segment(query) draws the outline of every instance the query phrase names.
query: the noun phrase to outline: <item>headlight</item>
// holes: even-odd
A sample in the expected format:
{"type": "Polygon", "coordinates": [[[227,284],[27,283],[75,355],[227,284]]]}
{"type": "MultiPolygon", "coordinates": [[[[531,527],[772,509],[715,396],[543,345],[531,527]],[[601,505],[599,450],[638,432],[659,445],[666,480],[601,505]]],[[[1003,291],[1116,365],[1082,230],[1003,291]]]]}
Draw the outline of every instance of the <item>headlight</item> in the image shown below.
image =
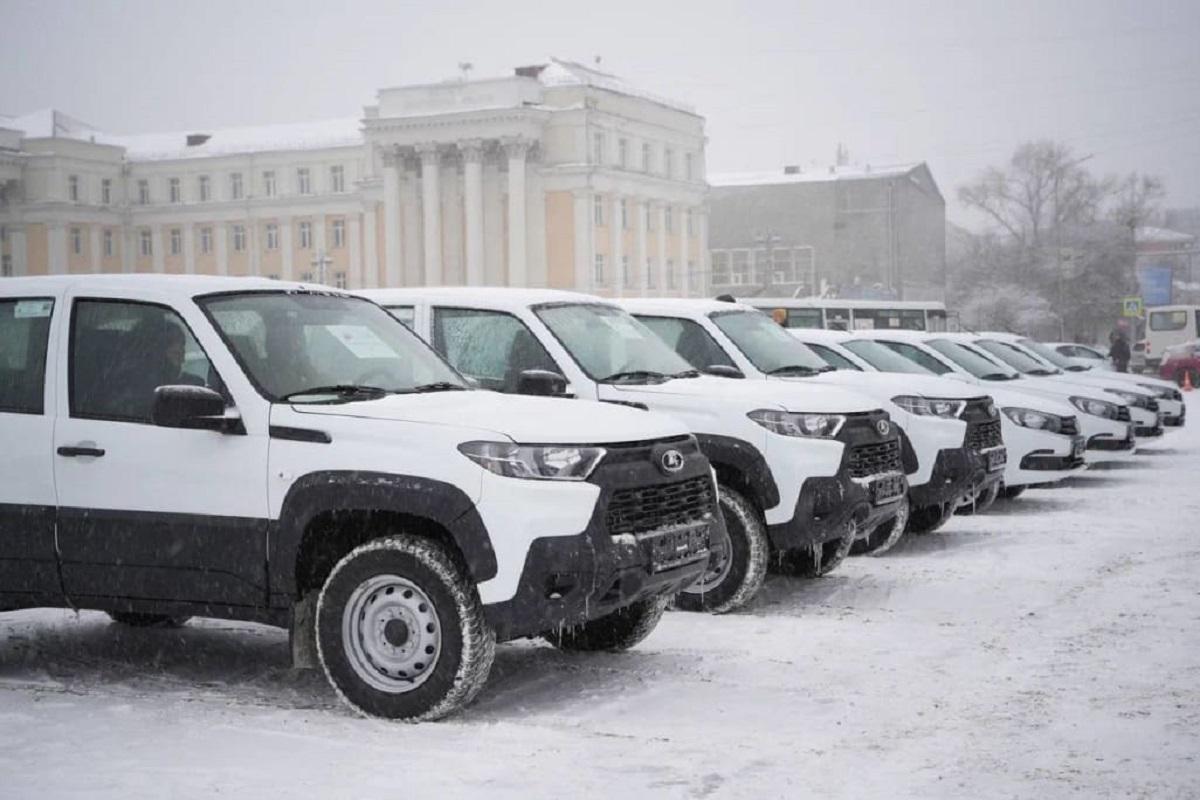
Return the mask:
{"type": "Polygon", "coordinates": [[[498,475],[515,478],[584,481],[593,471],[606,452],[602,447],[520,445],[500,442],[473,441],[461,444],[457,447],[461,453],[485,469],[498,475]]]}
{"type": "Polygon", "coordinates": [[[966,401],[960,400],[921,397],[917,396],[896,396],[891,401],[910,413],[920,416],[933,416],[943,418],[958,418],[966,406],[966,401]]]}
{"type": "Polygon", "coordinates": [[[1002,412],[1014,423],[1023,427],[1057,433],[1061,432],[1061,419],[1056,415],[1046,413],[1031,409],[1016,407],[1005,407],[1002,412]]]}
{"type": "Polygon", "coordinates": [[[1106,389],[1105,391],[1113,394],[1121,398],[1128,404],[1137,407],[1143,408],[1148,407],[1149,399],[1143,393],[1125,391],[1116,389],[1106,389]]]}
{"type": "Polygon", "coordinates": [[[766,409],[749,412],[748,417],[761,426],[775,433],[786,436],[818,438],[832,438],[839,432],[845,422],[844,415],[813,413],[800,413],[766,409]]]}
{"type": "Polygon", "coordinates": [[[1165,387],[1143,384],[1138,384],[1138,386],[1152,393],[1158,398],[1163,399],[1177,401],[1182,400],[1182,394],[1177,390],[1165,387]]]}
{"type": "Polygon", "coordinates": [[[1115,403],[1083,397],[1073,396],[1068,399],[1076,408],[1085,413],[1110,419],[1117,419],[1119,405],[1115,403]]]}

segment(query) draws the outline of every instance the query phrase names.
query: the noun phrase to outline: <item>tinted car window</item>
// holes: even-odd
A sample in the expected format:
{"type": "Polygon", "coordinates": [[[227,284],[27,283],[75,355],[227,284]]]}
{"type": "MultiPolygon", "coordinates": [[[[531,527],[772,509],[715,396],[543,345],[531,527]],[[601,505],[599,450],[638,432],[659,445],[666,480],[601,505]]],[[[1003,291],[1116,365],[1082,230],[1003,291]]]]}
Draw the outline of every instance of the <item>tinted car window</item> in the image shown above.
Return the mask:
{"type": "Polygon", "coordinates": [[[513,315],[497,311],[448,308],[436,308],[433,313],[433,342],[435,349],[462,373],[476,379],[483,388],[513,393],[517,392],[520,373],[527,370],[560,371],[546,351],[524,324],[513,315]]]}
{"type": "Polygon", "coordinates": [[[806,345],[828,364],[839,370],[846,370],[863,371],[858,366],[844,356],[827,346],[810,342],[806,345]]]}
{"type": "Polygon", "coordinates": [[[413,306],[388,306],[387,309],[390,314],[410,329],[414,328],[415,310],[413,306]]]}
{"type": "Polygon", "coordinates": [[[662,317],[635,315],[638,320],[651,330],[694,367],[701,370],[714,366],[736,366],[720,346],[702,326],[691,320],[669,317],[662,317]]]}
{"type": "Polygon", "coordinates": [[[35,414],[43,414],[45,368],[48,336],[54,301],[48,298],[0,299],[0,412],[35,414]]]}
{"type": "Polygon", "coordinates": [[[941,362],[936,358],[916,347],[907,343],[891,341],[880,341],[881,344],[922,367],[938,375],[945,374],[953,370],[941,362]]]}

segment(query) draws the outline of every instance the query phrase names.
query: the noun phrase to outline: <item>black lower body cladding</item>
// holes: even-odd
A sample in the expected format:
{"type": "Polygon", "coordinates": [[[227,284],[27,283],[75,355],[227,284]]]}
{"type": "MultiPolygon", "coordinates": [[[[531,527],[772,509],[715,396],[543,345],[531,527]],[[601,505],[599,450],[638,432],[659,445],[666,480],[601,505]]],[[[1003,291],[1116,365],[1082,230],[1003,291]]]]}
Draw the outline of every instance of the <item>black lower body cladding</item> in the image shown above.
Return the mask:
{"type": "Polygon", "coordinates": [[[915,508],[938,506],[957,501],[967,496],[988,488],[1002,480],[1004,472],[1003,468],[988,471],[986,454],[965,447],[939,450],[929,481],[919,486],[909,487],[910,504],[915,508]]]}
{"type": "MultiPolygon", "coordinates": [[[[768,534],[773,550],[783,551],[823,544],[844,537],[848,523],[853,520],[860,531],[868,531],[894,517],[898,511],[904,496],[903,491],[885,503],[876,503],[869,488],[851,477],[845,469],[836,476],[808,478],[802,485],[793,516],[789,522],[768,526],[768,534]]],[[[905,481],[902,475],[896,474],[895,479],[905,481]]]]}
{"type": "Polygon", "coordinates": [[[678,447],[685,456],[684,468],[668,477],[639,449],[653,450],[655,446],[642,444],[609,449],[609,454],[589,480],[602,490],[586,530],[576,535],[535,539],[527,555],[515,595],[510,600],[485,606],[485,614],[499,641],[539,634],[561,625],[577,625],[647,598],[673,596],[701,576],[709,559],[708,544],[715,526],[722,524],[708,462],[692,442],[678,447]],[[620,503],[622,493],[637,492],[640,513],[633,517],[620,503]],[[703,492],[682,491],[703,484],[703,492]],[[664,537],[670,539],[671,547],[663,548],[664,537]]]}

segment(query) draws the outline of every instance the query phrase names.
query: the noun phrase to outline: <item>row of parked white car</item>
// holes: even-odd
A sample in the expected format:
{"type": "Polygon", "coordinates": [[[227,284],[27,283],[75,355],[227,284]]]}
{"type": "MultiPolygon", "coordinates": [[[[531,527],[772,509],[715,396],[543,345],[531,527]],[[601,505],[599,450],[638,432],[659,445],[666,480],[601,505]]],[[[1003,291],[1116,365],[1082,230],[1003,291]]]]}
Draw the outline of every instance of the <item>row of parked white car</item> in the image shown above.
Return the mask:
{"type": "Polygon", "coordinates": [[[1033,341],[1002,335],[785,330],[751,307],[714,300],[607,300],[562,291],[470,288],[378,290],[356,296],[322,287],[249,279],[128,275],[14,279],[0,282],[0,434],[10,456],[0,462],[0,611],[44,605],[98,609],[129,625],[171,625],[197,615],[261,621],[290,628],[296,663],[321,667],[340,696],[363,713],[399,719],[435,719],[468,703],[486,682],[496,642],[538,634],[560,649],[621,651],[651,632],[668,604],[695,612],[727,613],[753,600],[769,568],[798,577],[823,576],[853,553],[883,554],[904,535],[934,531],[954,513],[979,513],[999,497],[1014,498],[1027,486],[1061,481],[1098,460],[1128,457],[1144,439],[1185,422],[1181,394],[1165,381],[1077,369],[1033,341]]]}

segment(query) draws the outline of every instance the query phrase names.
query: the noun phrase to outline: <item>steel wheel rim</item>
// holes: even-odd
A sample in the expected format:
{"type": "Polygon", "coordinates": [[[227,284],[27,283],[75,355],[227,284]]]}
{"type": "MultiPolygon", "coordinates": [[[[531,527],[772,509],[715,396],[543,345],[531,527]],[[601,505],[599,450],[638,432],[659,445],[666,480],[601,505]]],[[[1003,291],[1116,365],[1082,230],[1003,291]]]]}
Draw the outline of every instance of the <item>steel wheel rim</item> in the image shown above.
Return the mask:
{"type": "Polygon", "coordinates": [[[732,567],[732,541],[727,525],[721,525],[720,534],[716,542],[710,541],[710,557],[704,573],[693,583],[683,591],[689,594],[703,594],[720,585],[728,576],[732,567]]]}
{"type": "Polygon", "coordinates": [[[415,690],[429,678],[441,654],[443,637],[435,606],[423,590],[411,581],[396,575],[377,575],[366,580],[353,591],[344,608],[342,622],[342,639],[348,662],[357,676],[373,688],[387,693],[400,694],[415,690]]]}

